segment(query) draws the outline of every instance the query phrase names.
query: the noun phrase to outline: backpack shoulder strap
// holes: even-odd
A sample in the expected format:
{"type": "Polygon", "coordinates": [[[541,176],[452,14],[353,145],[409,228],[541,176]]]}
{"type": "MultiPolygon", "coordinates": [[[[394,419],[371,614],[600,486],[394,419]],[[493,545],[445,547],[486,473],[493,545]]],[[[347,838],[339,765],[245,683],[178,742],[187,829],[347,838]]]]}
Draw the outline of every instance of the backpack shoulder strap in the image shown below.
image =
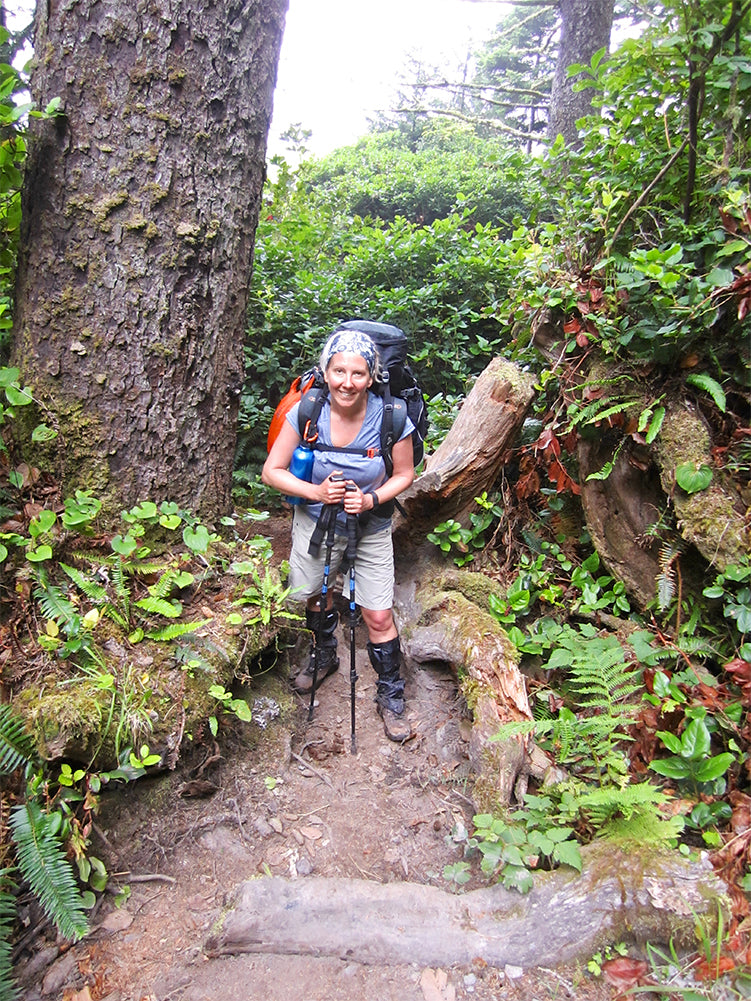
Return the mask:
{"type": "Polygon", "coordinates": [[[391,476],[393,471],[392,452],[393,446],[402,436],[406,422],[407,412],[406,404],[400,398],[391,396],[388,380],[386,380],[383,396],[383,410],[381,428],[381,450],[386,467],[387,475],[391,476]]]}
{"type": "Polygon", "coordinates": [[[313,387],[302,395],[298,412],[298,429],[301,439],[310,444],[315,443],[318,437],[318,420],[324,404],[328,396],[328,387],[324,385],[323,387],[313,387]]]}

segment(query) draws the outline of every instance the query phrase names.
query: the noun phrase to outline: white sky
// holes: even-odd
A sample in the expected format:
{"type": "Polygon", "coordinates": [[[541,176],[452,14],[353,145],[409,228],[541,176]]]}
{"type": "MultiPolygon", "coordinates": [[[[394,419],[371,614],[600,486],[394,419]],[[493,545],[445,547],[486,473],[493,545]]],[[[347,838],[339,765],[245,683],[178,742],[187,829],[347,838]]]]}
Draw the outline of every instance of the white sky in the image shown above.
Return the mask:
{"type": "MultiPolygon", "coordinates": [[[[390,108],[408,55],[418,56],[424,63],[453,70],[465,60],[468,52],[491,36],[493,27],[504,17],[505,5],[501,0],[289,0],[274,103],[274,115],[269,142],[269,154],[286,151],[278,136],[296,122],[313,133],[308,145],[312,152],[320,155],[356,140],[367,131],[368,118],[390,108]]],[[[33,0],[5,0],[11,27],[16,11],[26,24],[34,5],[33,0]]]]}
{"type": "Polygon", "coordinates": [[[465,60],[468,48],[487,40],[506,9],[501,2],[469,2],[465,0],[290,0],[281,54],[268,154],[285,151],[278,138],[294,122],[313,132],[308,148],[320,155],[353,141],[367,132],[367,119],[379,110],[388,109],[399,82],[398,77],[409,54],[418,55],[425,63],[453,68],[465,60]]]}

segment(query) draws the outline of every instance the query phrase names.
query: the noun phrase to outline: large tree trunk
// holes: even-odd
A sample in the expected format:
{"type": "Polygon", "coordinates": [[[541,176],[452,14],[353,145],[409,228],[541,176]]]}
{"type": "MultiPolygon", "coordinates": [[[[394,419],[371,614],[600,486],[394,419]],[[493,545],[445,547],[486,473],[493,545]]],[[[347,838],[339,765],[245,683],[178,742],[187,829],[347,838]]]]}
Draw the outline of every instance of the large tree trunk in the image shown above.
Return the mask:
{"type": "Polygon", "coordinates": [[[203,514],[221,511],[229,504],[239,395],[243,377],[243,344],[248,281],[265,168],[265,150],[287,0],[261,0],[207,4],[191,0],[132,0],[79,0],[74,3],[38,4],[35,46],[39,58],[32,76],[32,94],[39,107],[60,96],[64,114],[36,127],[24,198],[24,228],[17,284],[15,364],[60,434],[50,455],[66,489],[90,486],[112,509],[143,499],[172,499],[203,514]]]}
{"type": "Polygon", "coordinates": [[[602,48],[609,49],[614,7],[614,0],[559,0],[562,24],[558,58],[552,86],[548,127],[548,137],[551,142],[560,134],[569,146],[576,144],[578,136],[576,121],[591,112],[592,91],[587,89],[576,92],[573,87],[580,77],[568,77],[568,67],[576,63],[589,64],[593,55],[602,48]]]}

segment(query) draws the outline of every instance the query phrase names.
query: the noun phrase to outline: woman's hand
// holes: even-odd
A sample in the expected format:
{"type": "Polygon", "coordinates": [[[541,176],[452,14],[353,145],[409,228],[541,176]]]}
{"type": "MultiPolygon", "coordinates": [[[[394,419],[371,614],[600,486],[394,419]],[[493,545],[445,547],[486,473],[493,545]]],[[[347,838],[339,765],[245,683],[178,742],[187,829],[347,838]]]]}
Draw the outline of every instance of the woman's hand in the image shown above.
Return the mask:
{"type": "Polygon", "coordinates": [[[347,481],[343,504],[345,513],[358,515],[361,513],[371,510],[373,505],[370,500],[353,481],[347,481]]]}
{"type": "Polygon", "coordinates": [[[335,471],[318,486],[318,495],[317,500],[324,505],[335,505],[342,504],[345,499],[347,488],[347,483],[341,473],[335,471]]]}

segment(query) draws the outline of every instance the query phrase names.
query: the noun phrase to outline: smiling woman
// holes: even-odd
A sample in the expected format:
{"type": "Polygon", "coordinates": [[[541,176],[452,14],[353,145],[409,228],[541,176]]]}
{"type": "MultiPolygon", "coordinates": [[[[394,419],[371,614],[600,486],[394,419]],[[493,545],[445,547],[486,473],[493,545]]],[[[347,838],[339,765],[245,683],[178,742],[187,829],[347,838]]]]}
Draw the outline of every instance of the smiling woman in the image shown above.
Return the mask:
{"type": "MultiPolygon", "coordinates": [[[[294,509],[289,585],[298,600],[306,600],[306,623],[314,638],[309,662],[292,681],[297,692],[310,693],[311,713],[317,685],[338,669],[337,638],[338,615],[329,588],[329,578],[346,561],[349,572],[352,659],[354,655],[355,607],[359,607],[368,631],[368,656],[379,677],[376,700],[387,738],[401,743],[413,735],[405,711],[400,642],[392,611],[394,587],[394,558],[391,534],[391,501],[413,483],[414,471],[411,435],[414,428],[408,417],[391,453],[392,468],[389,473],[381,448],[383,401],[370,390],[379,373],[379,354],[371,337],[352,322],[335,330],[324,346],[319,363],[327,385],[314,436],[314,458],[309,481],[294,473],[293,457],[301,444],[299,403],[290,411],[263,467],[263,482],[304,501],[294,509]]],[[[354,750],[354,707],[352,737],[354,750]]]]}
{"type": "Polygon", "coordinates": [[[470,49],[489,36],[507,6],[504,2],[459,0],[367,0],[354,4],[349,0],[290,0],[281,55],[269,152],[279,151],[285,146],[280,136],[293,122],[313,131],[309,146],[316,156],[350,143],[367,131],[369,119],[391,107],[411,56],[428,68],[439,67],[443,73],[465,63],[470,49]]]}

